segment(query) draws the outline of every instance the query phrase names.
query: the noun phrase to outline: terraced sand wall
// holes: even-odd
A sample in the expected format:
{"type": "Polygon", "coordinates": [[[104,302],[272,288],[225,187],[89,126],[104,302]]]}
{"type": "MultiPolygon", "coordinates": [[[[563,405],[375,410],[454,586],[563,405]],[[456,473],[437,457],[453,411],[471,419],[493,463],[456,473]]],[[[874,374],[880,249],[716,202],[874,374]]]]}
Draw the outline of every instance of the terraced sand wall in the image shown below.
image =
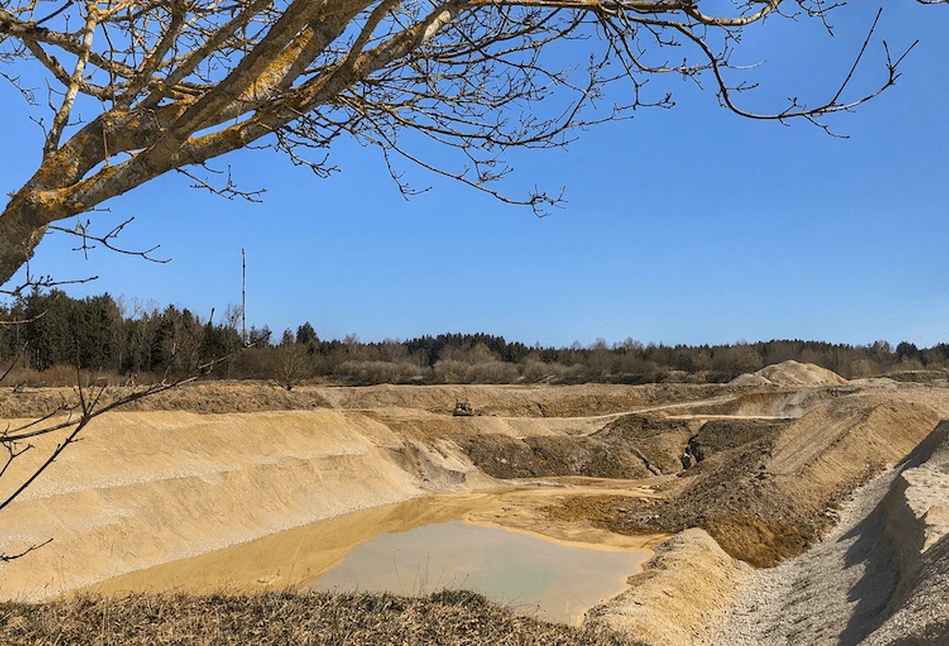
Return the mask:
{"type": "MultiPolygon", "coordinates": [[[[84,431],[84,439],[72,446],[4,513],[2,529],[7,554],[53,538],[52,544],[0,568],[0,590],[6,599],[40,600],[123,573],[249,541],[271,533],[361,509],[404,500],[432,491],[447,491],[477,484],[478,472],[468,481],[469,465],[457,455],[406,439],[361,413],[315,410],[209,415],[181,412],[114,413],[97,419],[84,431]]],[[[2,482],[22,482],[30,455],[16,461],[2,482]]],[[[36,442],[35,457],[41,458],[59,438],[48,437],[36,442]]]]}

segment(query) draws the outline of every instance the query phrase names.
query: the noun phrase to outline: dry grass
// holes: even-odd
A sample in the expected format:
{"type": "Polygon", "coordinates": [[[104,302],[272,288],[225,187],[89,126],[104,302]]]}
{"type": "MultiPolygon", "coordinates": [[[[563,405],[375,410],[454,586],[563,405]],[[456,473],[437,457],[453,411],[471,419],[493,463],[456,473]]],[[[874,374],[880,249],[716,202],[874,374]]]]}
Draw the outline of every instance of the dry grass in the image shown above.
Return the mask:
{"type": "Polygon", "coordinates": [[[0,643],[38,645],[69,644],[73,646],[138,645],[296,645],[444,645],[483,644],[533,646],[634,646],[635,642],[606,628],[580,629],[521,616],[474,593],[463,591],[443,591],[424,598],[408,598],[385,594],[270,593],[250,596],[135,595],[123,598],[80,597],[73,600],[34,605],[18,604],[0,605],[0,643]]]}

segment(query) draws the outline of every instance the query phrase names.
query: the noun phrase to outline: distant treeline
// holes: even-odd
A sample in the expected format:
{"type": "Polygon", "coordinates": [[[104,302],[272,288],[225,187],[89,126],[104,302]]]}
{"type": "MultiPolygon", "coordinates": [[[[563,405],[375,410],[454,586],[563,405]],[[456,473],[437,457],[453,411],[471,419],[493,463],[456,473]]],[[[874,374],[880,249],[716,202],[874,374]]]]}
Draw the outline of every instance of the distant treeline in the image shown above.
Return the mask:
{"type": "MultiPolygon", "coordinates": [[[[248,340],[258,344],[217,365],[211,377],[273,379],[289,388],[307,379],[357,385],[384,383],[566,383],[599,382],[634,384],[667,381],[699,383],[727,381],[741,374],[789,359],[817,364],[850,378],[911,371],[949,369],[949,344],[920,349],[906,341],[894,347],[882,340],[863,346],[812,341],[786,340],[711,346],[643,344],[631,339],[610,346],[602,339],[586,347],[577,343],[561,348],[530,346],[488,334],[442,334],[401,341],[361,342],[354,335],[332,340],[321,339],[313,326],[308,322],[275,336],[265,327],[248,329],[248,340]]],[[[74,373],[77,363],[83,370],[116,378],[149,379],[180,375],[205,362],[233,353],[243,346],[239,309],[231,307],[219,317],[202,318],[187,309],[132,306],[106,294],[78,300],[56,290],[32,293],[0,309],[0,357],[5,367],[14,363],[16,373],[41,383],[61,382],[74,373]]]]}

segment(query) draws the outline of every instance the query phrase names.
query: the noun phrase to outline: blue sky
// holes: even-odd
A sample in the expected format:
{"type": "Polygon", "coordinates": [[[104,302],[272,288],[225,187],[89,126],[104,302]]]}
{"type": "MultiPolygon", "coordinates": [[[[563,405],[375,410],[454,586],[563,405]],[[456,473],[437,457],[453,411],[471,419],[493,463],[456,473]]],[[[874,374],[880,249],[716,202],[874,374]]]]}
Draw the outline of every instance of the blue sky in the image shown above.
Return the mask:
{"type": "MultiPolygon", "coordinates": [[[[692,344],[796,338],[855,343],[910,340],[922,346],[949,340],[949,135],[945,107],[949,102],[949,6],[923,7],[907,0],[886,3],[877,36],[854,82],[854,90],[870,88],[883,74],[881,37],[897,52],[920,38],[897,85],[869,104],[829,122],[849,139],[835,139],[801,121],[790,126],[744,120],[718,107],[715,96],[677,78],[667,80],[678,104],[672,111],[645,110],[630,121],[591,128],[565,151],[520,151],[510,157],[516,171],[503,188],[521,195],[535,185],[555,191],[566,185],[566,206],[545,219],[407,166],[412,183],[433,190],[406,202],[388,177],[379,154],[344,141],[331,154],[342,172],[324,181],[268,151],[245,151],[224,160],[245,189],[267,188],[263,204],[228,202],[188,188],[184,178],[164,177],[110,203],[111,212],[94,215],[93,222],[102,231],[133,215],[137,219],[123,241],[130,248],[160,245],[173,262],[162,266],[103,252],[88,259],[67,250],[75,243],[63,236],[44,239],[33,264],[34,272],[70,279],[99,274],[98,282],[66,290],[76,296],[100,292],[185,306],[203,315],[240,301],[240,250],[246,247],[248,260],[248,321],[278,330],[309,320],[324,339],[354,333],[366,341],[454,331],[492,333],[531,344],[564,345],[597,339],[692,344]]],[[[790,94],[816,102],[833,92],[850,65],[878,6],[856,4],[833,13],[836,38],[829,38],[814,22],[773,19],[747,33],[734,62],[767,64],[752,73],[763,87],[743,100],[752,108],[778,107],[790,94]]],[[[0,183],[5,193],[17,189],[37,165],[42,137],[11,88],[0,85],[0,102],[7,126],[0,134],[0,183]]]]}

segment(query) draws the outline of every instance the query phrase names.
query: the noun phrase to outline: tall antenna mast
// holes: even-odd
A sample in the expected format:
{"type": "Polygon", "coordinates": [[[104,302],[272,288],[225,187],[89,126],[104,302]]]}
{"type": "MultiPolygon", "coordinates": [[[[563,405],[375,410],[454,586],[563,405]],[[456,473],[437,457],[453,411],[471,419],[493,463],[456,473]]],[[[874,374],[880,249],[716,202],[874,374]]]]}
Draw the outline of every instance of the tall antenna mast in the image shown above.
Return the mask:
{"type": "Polygon", "coordinates": [[[245,346],[248,340],[247,338],[246,321],[246,258],[245,249],[242,247],[242,305],[241,309],[242,325],[242,339],[245,346]]]}

